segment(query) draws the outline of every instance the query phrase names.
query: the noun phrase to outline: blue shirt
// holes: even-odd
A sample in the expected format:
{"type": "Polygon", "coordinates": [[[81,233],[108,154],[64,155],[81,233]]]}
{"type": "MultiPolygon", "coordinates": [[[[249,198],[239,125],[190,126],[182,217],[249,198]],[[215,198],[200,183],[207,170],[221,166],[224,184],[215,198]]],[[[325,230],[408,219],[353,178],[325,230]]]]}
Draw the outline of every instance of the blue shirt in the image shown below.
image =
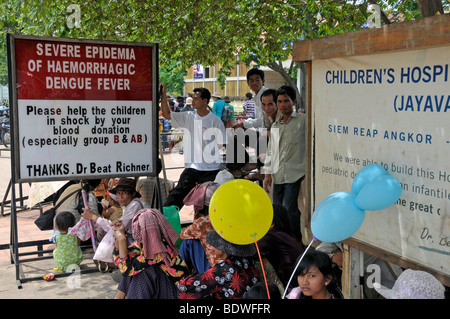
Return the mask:
{"type": "Polygon", "coordinates": [[[225,104],[225,102],[223,100],[219,99],[213,105],[212,112],[221,119],[223,111],[225,104]]]}

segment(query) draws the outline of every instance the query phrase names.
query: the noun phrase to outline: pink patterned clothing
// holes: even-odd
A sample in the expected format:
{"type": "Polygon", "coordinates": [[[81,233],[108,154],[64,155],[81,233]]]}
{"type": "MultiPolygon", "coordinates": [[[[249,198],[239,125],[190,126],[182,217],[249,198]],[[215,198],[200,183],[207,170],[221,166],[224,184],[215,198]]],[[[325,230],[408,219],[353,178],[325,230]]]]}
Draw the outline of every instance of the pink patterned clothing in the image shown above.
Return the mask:
{"type": "Polygon", "coordinates": [[[124,277],[129,277],[134,276],[142,272],[148,265],[158,265],[163,272],[175,283],[183,277],[189,274],[184,261],[177,252],[173,251],[168,244],[164,242],[170,257],[171,262],[171,266],[166,265],[164,262],[165,257],[158,253],[154,259],[146,259],[144,255],[144,251],[141,244],[134,242],[128,246],[128,255],[124,258],[120,258],[118,249],[114,249],[114,262],[121,272],[124,277]]]}

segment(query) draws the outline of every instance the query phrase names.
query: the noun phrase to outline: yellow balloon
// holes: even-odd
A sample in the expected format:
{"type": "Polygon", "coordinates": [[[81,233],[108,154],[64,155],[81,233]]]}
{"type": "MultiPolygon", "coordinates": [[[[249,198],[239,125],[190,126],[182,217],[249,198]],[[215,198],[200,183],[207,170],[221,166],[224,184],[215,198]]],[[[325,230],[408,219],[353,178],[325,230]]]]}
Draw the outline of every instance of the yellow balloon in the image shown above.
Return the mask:
{"type": "Polygon", "coordinates": [[[273,206],[270,198],[263,188],[256,184],[248,180],[242,179],[235,179],[227,182],[221,185],[214,193],[210,201],[209,212],[211,223],[218,234],[228,241],[240,245],[250,244],[262,238],[268,231],[272,223],[273,217],[273,206]]]}

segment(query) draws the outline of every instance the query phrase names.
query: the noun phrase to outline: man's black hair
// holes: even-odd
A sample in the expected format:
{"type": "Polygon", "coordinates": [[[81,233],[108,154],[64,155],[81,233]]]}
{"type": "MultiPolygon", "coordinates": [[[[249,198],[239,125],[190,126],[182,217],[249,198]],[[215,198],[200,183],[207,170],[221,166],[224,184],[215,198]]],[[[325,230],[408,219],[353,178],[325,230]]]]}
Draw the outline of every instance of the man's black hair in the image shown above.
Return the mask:
{"type": "Polygon", "coordinates": [[[263,81],[265,77],[264,76],[264,71],[261,70],[256,68],[254,68],[248,71],[246,76],[248,81],[249,79],[249,77],[255,74],[259,75],[263,81]]]}
{"type": "Polygon", "coordinates": [[[284,85],[277,90],[276,94],[276,98],[280,95],[287,95],[293,100],[291,101],[296,101],[296,92],[294,88],[290,86],[284,85]]]}
{"type": "Polygon", "coordinates": [[[193,91],[194,93],[199,92],[202,99],[207,99],[208,104],[209,103],[211,96],[211,94],[209,90],[205,88],[195,88],[193,91]]]}
{"type": "Polygon", "coordinates": [[[262,93],[260,98],[262,103],[262,97],[263,97],[267,96],[272,95],[275,103],[276,105],[277,91],[274,89],[268,89],[266,90],[262,93]]]}

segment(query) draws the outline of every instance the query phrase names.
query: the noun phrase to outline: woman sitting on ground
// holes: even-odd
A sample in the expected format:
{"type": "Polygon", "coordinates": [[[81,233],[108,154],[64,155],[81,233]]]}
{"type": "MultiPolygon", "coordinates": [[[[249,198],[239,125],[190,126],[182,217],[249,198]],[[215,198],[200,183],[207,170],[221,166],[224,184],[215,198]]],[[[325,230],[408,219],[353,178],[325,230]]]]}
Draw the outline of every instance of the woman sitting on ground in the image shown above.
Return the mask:
{"type": "Polygon", "coordinates": [[[143,209],[134,215],[131,225],[133,242],[129,242],[125,233],[125,228],[123,222],[119,220],[112,223],[117,246],[114,251],[114,261],[123,275],[119,284],[116,299],[176,299],[178,291],[175,284],[183,277],[188,274],[188,270],[175,245],[179,236],[164,216],[157,209],[143,209]]]}
{"type": "Polygon", "coordinates": [[[258,273],[254,265],[253,259],[257,252],[255,244],[243,245],[232,244],[224,239],[214,230],[208,233],[206,237],[209,244],[215,248],[226,254],[225,259],[219,262],[213,267],[202,274],[193,275],[183,279],[177,284],[179,291],[178,299],[238,299],[243,298],[244,294],[255,284],[259,281],[258,273]]]}
{"type": "Polygon", "coordinates": [[[184,205],[192,205],[195,211],[194,216],[193,223],[182,230],[180,236],[183,241],[180,247],[180,253],[187,264],[195,273],[200,274],[215,266],[217,262],[224,259],[225,254],[211,246],[206,239],[208,232],[214,230],[209,215],[209,206],[210,200],[214,192],[221,185],[217,182],[208,182],[198,185],[188,194],[184,200],[184,205]]]}
{"type": "MultiPolygon", "coordinates": [[[[120,206],[124,207],[122,215],[120,219],[123,223],[125,230],[128,235],[131,234],[131,222],[135,214],[140,210],[146,208],[150,208],[147,203],[140,199],[141,195],[136,190],[136,181],[131,178],[120,178],[117,184],[110,192],[115,195],[120,206]]],[[[107,233],[111,228],[111,221],[107,219],[94,214],[91,210],[83,208],[84,212],[81,217],[92,220],[107,233]]]]}

